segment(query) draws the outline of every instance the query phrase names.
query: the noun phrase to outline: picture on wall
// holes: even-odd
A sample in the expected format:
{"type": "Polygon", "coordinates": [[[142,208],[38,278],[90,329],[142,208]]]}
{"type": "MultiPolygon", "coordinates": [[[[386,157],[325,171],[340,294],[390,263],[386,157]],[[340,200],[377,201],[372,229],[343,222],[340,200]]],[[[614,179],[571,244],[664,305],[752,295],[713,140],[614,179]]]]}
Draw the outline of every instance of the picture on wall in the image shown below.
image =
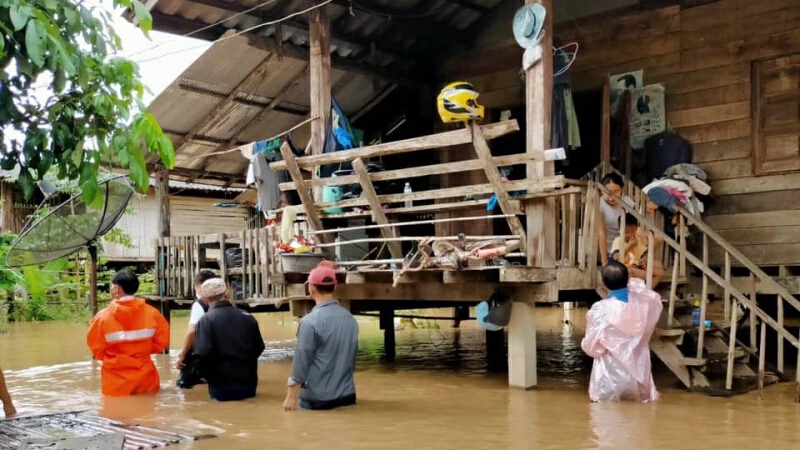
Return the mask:
{"type": "Polygon", "coordinates": [[[665,105],[665,87],[661,84],[655,84],[631,90],[630,123],[629,132],[631,148],[639,149],[644,147],[644,141],[651,136],[663,132],[666,128],[665,105]]]}
{"type": "Polygon", "coordinates": [[[617,74],[610,76],[610,90],[611,110],[613,115],[619,112],[619,103],[622,98],[622,93],[626,90],[639,88],[643,86],[643,70],[640,70],[617,74]]]}

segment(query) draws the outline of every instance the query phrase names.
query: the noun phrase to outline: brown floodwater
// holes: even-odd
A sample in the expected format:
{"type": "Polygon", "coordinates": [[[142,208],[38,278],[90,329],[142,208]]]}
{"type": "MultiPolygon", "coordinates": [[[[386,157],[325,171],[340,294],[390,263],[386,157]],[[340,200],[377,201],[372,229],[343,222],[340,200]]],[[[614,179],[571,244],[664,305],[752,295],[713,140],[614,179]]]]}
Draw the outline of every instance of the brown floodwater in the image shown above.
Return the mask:
{"type": "Polygon", "coordinates": [[[85,324],[69,323],[33,323],[11,324],[7,333],[0,335],[0,360],[20,415],[89,409],[102,416],[194,435],[213,434],[218,437],[181,446],[186,449],[420,449],[424,448],[603,449],[789,449],[800,448],[800,405],[794,404],[794,383],[767,387],[760,396],[757,392],[733,398],[715,398],[683,391],[662,367],[657,366],[656,381],[663,398],[656,404],[591,404],[586,391],[591,363],[579,349],[585,310],[564,311],[559,307],[538,307],[539,387],[531,392],[507,388],[506,374],[487,372],[483,332],[470,321],[457,331],[444,321],[440,330],[421,329],[397,331],[397,359],[392,363],[383,362],[382,335],[375,320],[362,319],[357,379],[358,406],[327,412],[283,412],[281,407],[291,363],[296,323],[288,314],[257,315],[267,346],[259,368],[260,382],[256,399],[226,403],[210,402],[203,386],[183,392],[175,387],[174,361],[187,324],[185,317],[172,319],[172,354],[155,356],[162,378],[162,392],[157,395],[104,400],[99,393],[99,365],[91,360],[84,343],[85,324]]]}

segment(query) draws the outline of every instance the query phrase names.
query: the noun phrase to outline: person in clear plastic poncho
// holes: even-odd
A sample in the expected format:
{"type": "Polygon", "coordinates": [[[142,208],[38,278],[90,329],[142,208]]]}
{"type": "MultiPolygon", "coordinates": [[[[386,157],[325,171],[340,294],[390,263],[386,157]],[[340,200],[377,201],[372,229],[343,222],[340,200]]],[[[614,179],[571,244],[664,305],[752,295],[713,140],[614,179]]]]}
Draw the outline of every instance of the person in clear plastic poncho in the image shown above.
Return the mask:
{"type": "Polygon", "coordinates": [[[608,298],[595,303],[587,314],[586,334],[581,343],[583,351],[594,359],[589,388],[590,399],[595,402],[629,400],[644,402],[657,401],[658,395],[652,376],[649,343],[662,310],[661,297],[655,292],[646,288],[643,279],[629,278],[627,268],[618,262],[612,261],[601,269],[603,283],[610,291],[608,298]]]}

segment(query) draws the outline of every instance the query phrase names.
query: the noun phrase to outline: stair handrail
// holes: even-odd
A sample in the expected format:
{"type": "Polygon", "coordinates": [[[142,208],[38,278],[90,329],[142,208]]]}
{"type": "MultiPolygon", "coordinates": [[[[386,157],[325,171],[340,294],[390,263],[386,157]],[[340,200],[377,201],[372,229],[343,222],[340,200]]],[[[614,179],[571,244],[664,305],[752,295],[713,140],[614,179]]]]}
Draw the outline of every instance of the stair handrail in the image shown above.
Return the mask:
{"type": "MultiPolygon", "coordinates": [[[[641,226],[645,226],[648,231],[656,234],[672,249],[690,262],[706,276],[725,289],[759,318],[770,326],[793,346],[800,349],[800,340],[781,326],[764,311],[757,306],[754,299],[749,299],[740,290],[724,279],[698,258],[682,246],[643,215],[623,202],[619,202],[624,210],[636,218],[641,226]]],[[[696,225],[703,224],[697,227],[707,236],[711,237],[716,243],[725,242],[724,248],[741,263],[747,263],[746,267],[757,276],[762,275],[769,278],[767,275],[706,225],[701,219],[689,213],[684,208],[675,208],[679,213],[696,225]]],[[[800,312],[800,302],[772,279],[779,291],[779,295],[800,312]]],[[[615,195],[600,184],[595,185],[602,192],[611,196],[615,195]]]]}

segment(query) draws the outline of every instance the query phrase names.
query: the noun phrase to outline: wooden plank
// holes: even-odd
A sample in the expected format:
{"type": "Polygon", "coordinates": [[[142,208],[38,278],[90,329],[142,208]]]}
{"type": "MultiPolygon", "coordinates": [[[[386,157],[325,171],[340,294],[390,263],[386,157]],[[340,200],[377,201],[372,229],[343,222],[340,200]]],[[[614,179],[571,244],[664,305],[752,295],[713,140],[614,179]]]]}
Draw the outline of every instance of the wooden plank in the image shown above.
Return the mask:
{"type": "MultiPolygon", "coordinates": [[[[320,165],[337,164],[351,161],[357,158],[367,159],[374,157],[400,154],[423,150],[446,148],[450,146],[471,143],[471,133],[467,128],[420,137],[391,142],[360,148],[319,155],[301,157],[296,159],[297,165],[302,168],[312,168],[320,165]]],[[[481,126],[485,139],[493,139],[519,130],[518,123],[514,119],[506,121],[481,126]]],[[[271,163],[269,167],[276,171],[288,169],[285,160],[271,163]]]]}
{"type": "MultiPolygon", "coordinates": [[[[352,166],[360,182],[362,189],[362,196],[366,198],[370,206],[373,220],[376,224],[383,225],[389,224],[388,219],[379,200],[373,185],[370,179],[365,165],[362,160],[359,158],[352,162],[352,166]]],[[[403,259],[402,245],[398,242],[389,242],[388,247],[393,258],[398,259],[403,259]]],[[[385,238],[392,238],[396,237],[394,228],[385,227],[380,229],[381,235],[385,238]]]]}
{"type": "Polygon", "coordinates": [[[744,61],[748,62],[760,59],[767,59],[800,51],[800,27],[794,30],[772,35],[751,37],[744,40],[699,48],[682,52],[681,63],[682,69],[686,71],[700,70],[732,64],[744,61]]]}
{"type": "MultiPolygon", "coordinates": [[[[306,220],[313,232],[323,230],[323,226],[316,209],[314,199],[307,189],[299,189],[297,191],[302,203],[306,216],[306,220]]],[[[285,141],[280,148],[286,168],[294,182],[299,185],[302,184],[303,177],[297,164],[290,148],[285,141]]],[[[319,235],[320,242],[328,243],[331,238],[327,235],[319,235]]]]}
{"type": "Polygon", "coordinates": [[[752,140],[748,137],[734,139],[705,142],[692,145],[692,159],[695,164],[702,163],[749,158],[751,154],[752,140]]]}
{"type": "Polygon", "coordinates": [[[440,73],[446,77],[459,77],[461,78],[478,76],[506,69],[514,68],[519,66],[524,51],[517,43],[514,39],[509,39],[492,46],[474,50],[469,53],[470,57],[466,57],[462,54],[457,54],[445,61],[439,69],[440,73]]]}
{"type": "Polygon", "coordinates": [[[725,104],[673,111],[669,115],[669,120],[671,125],[676,128],[684,127],[749,118],[751,106],[749,101],[743,101],[741,102],[725,104]]]}
{"type": "Polygon", "coordinates": [[[638,11],[634,13],[621,15],[617,13],[609,13],[608,20],[602,20],[604,15],[594,15],[563,23],[556,26],[556,34],[562,42],[579,41],[583,47],[583,42],[599,42],[605,44],[609,44],[628,41],[639,41],[644,38],[680,31],[680,6],[676,5],[647,11],[638,11]]]}
{"type": "MultiPolygon", "coordinates": [[[[399,203],[409,199],[414,201],[427,200],[432,200],[457,197],[462,198],[467,196],[493,193],[494,189],[492,185],[487,183],[478,185],[463,186],[414,192],[410,194],[394,194],[380,195],[379,200],[382,204],[399,203]]],[[[527,179],[511,181],[502,184],[505,191],[526,190],[535,192],[561,188],[565,184],[563,176],[552,176],[539,179],[527,179]]],[[[348,207],[369,205],[365,198],[358,198],[326,203],[316,203],[316,208],[325,209],[333,207],[348,207]]]]}
{"type": "Polygon", "coordinates": [[[746,177],[753,175],[751,159],[748,157],[733,160],[721,161],[698,163],[697,165],[705,171],[711,181],[746,177]]]}
{"type": "MultiPolygon", "coordinates": [[[[483,164],[484,171],[496,197],[499,205],[504,214],[510,214],[513,209],[508,192],[504,189],[503,182],[498,171],[496,166],[492,163],[492,158],[491,151],[483,135],[479,125],[474,122],[470,122],[467,126],[471,129],[474,149],[478,158],[483,164]]],[[[527,248],[525,231],[520,220],[517,216],[506,217],[509,227],[513,234],[520,236],[520,248],[527,248]]]]}
{"type": "Polygon", "coordinates": [[[738,246],[768,244],[781,244],[800,243],[800,224],[793,226],[771,227],[761,227],[742,229],[719,230],[719,234],[732,245],[738,246]]]}
{"type": "MultiPolygon", "coordinates": [[[[368,178],[373,182],[384,181],[428,176],[479,170],[483,169],[483,161],[476,159],[401,169],[370,173],[368,178]]],[[[332,186],[354,184],[360,183],[357,175],[344,175],[346,176],[323,178],[305,181],[306,186],[332,186]]],[[[491,162],[497,166],[516,165],[523,164],[534,159],[531,155],[522,153],[512,155],[493,157],[491,162]]],[[[280,183],[279,187],[283,191],[297,189],[293,182],[280,183]]]]}
{"type": "MultiPolygon", "coordinates": [[[[441,280],[434,283],[401,283],[394,287],[389,283],[339,284],[336,290],[337,298],[352,300],[391,301],[405,300],[422,301],[453,301],[457,302],[472,301],[483,301],[490,297],[497,287],[497,283],[444,284],[441,280]]],[[[534,302],[553,302],[552,289],[547,283],[523,283],[504,286],[513,297],[521,300],[534,302]]]]}
{"type": "Polygon", "coordinates": [[[792,211],[777,211],[742,214],[719,215],[709,216],[705,218],[705,223],[710,227],[716,230],[746,229],[762,227],[773,227],[800,226],[800,211],[796,210],[792,211]]]}
{"type": "Polygon", "coordinates": [[[702,125],[680,128],[676,128],[676,131],[692,144],[715,141],[741,138],[749,136],[751,132],[751,122],[749,118],[723,122],[719,122],[702,125]]]}
{"type": "Polygon", "coordinates": [[[722,22],[700,29],[683,32],[681,38],[681,49],[690,50],[708,46],[722,45],[751,39],[755,37],[778,34],[798,28],[798,21],[800,21],[800,8],[796,4],[780,9],[772,10],[753,16],[741,17],[737,20],[730,20],[722,22]],[[747,26],[742,26],[742,23],[747,23],[747,26]]]}
{"type": "MultiPolygon", "coordinates": [[[[792,243],[790,244],[775,244],[757,245],[739,246],[738,249],[744,257],[757,266],[795,265],[800,264],[800,243],[792,243]]],[[[719,247],[715,247],[711,249],[711,259],[712,265],[720,265],[723,258],[723,250],[719,247]]],[[[735,260],[732,264],[736,267],[744,267],[743,263],[735,260]]]]}
{"type": "Polygon", "coordinates": [[[680,49],[681,32],[673,32],[668,34],[642,38],[643,39],[627,42],[613,43],[600,47],[587,49],[582,45],[580,50],[579,57],[575,62],[573,66],[576,72],[581,72],[589,70],[658,56],[678,53],[680,49]]]}
{"type": "Polygon", "coordinates": [[[713,182],[712,186],[717,193],[721,195],[730,195],[777,191],[782,190],[800,189],[800,173],[794,173],[792,174],[786,174],[766,176],[754,177],[746,179],[726,181],[713,182]]]}
{"type": "MultiPolygon", "coordinates": [[[[751,74],[749,62],[743,62],[702,70],[686,71],[661,77],[657,77],[657,81],[665,84],[666,92],[672,95],[705,90],[718,87],[731,85],[745,82],[749,83],[751,74]]],[[[657,82],[650,77],[648,83],[657,82]]],[[[684,59],[682,54],[681,61],[684,59]]]]}
{"type": "MultiPolygon", "coordinates": [[[[314,9],[309,16],[309,27],[310,115],[319,118],[311,123],[311,133],[306,151],[312,155],[322,155],[326,133],[331,113],[331,61],[330,42],[331,38],[330,21],[326,7],[314,9]]],[[[322,201],[322,191],[318,188],[312,189],[314,201],[322,201]]],[[[318,177],[318,171],[312,171],[312,178],[318,177]]]]}
{"type": "Polygon", "coordinates": [[[531,283],[552,282],[557,280],[558,273],[558,269],[547,269],[531,267],[511,266],[504,266],[499,269],[500,278],[500,282],[507,283],[531,283]]]}
{"type": "MultiPolygon", "coordinates": [[[[645,83],[650,84],[667,76],[680,73],[680,53],[676,52],[645,58],[641,58],[619,63],[607,64],[603,66],[589,69],[571,68],[570,75],[572,90],[576,92],[588,90],[600,89],[604,81],[608,79],[605,75],[622,73],[640,69],[644,70],[645,83]]],[[[667,90],[667,96],[671,92],[667,90]]]]}
{"type": "MultiPolygon", "coordinates": [[[[737,83],[688,93],[678,94],[673,94],[667,91],[666,104],[666,109],[668,113],[673,113],[676,111],[742,102],[749,102],[751,95],[751,88],[750,83],[737,83]]],[[[670,121],[672,122],[672,114],[670,114],[670,121]]]]}
{"type": "Polygon", "coordinates": [[[692,8],[688,8],[681,11],[680,26],[682,31],[701,31],[705,29],[715,29],[725,24],[732,23],[741,24],[743,20],[762,14],[779,10],[796,5],[796,0],[773,0],[758,2],[750,0],[723,0],[692,8]]]}
{"type": "Polygon", "coordinates": [[[779,211],[796,210],[800,209],[800,190],[787,190],[785,191],[779,191],[760,193],[725,196],[721,197],[714,202],[707,212],[707,215],[715,215],[779,211]]]}

